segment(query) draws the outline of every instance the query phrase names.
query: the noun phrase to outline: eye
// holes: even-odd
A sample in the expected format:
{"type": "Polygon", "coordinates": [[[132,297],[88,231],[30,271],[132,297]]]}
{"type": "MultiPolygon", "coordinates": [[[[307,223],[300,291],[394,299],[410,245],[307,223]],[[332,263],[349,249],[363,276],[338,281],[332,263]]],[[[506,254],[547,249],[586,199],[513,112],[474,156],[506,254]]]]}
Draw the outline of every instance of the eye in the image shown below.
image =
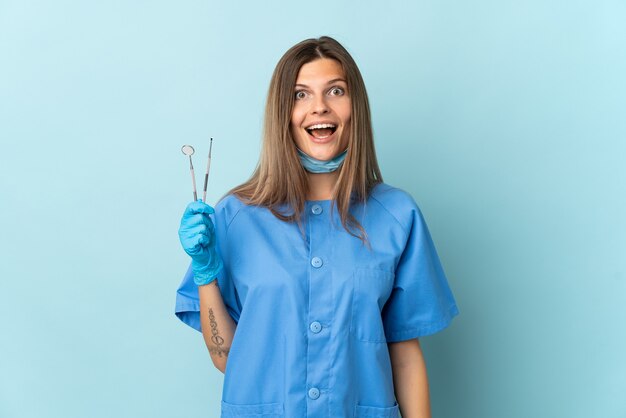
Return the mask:
{"type": "Polygon", "coordinates": [[[331,90],[331,94],[338,95],[343,95],[345,92],[343,88],[339,87],[333,87],[331,90]],[[339,92],[335,94],[334,93],[334,92],[339,92]]]}
{"type": "Polygon", "coordinates": [[[298,100],[304,98],[306,94],[303,90],[297,90],[295,93],[295,99],[298,100]]]}

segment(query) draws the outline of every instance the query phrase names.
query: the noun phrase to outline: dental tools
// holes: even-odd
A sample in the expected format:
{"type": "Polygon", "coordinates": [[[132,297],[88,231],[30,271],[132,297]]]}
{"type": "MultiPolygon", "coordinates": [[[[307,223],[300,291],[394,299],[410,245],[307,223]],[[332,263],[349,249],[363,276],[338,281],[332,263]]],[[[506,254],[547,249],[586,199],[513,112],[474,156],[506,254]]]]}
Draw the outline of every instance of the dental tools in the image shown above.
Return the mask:
{"type": "Polygon", "coordinates": [[[210,144],[208,158],[207,167],[205,175],[204,183],[203,198],[203,202],[207,203],[206,202],[207,185],[208,181],[209,174],[211,162],[211,157],[212,143],[213,139],[211,136],[210,140],[210,144]]]}
{"type": "Polygon", "coordinates": [[[189,156],[190,168],[193,186],[193,191],[194,201],[197,201],[197,197],[196,186],[194,170],[191,157],[194,153],[195,152],[194,148],[190,145],[184,145],[181,149],[184,155],[189,156]]]}
{"type": "MultiPolygon", "coordinates": [[[[183,145],[181,149],[183,154],[189,157],[190,167],[190,171],[192,179],[194,201],[198,201],[194,169],[191,156],[194,154],[195,150],[191,145],[183,145]]],[[[206,203],[206,197],[208,181],[209,174],[210,170],[211,160],[212,144],[213,138],[211,138],[206,171],[204,178],[203,197],[202,201],[206,203]]]]}

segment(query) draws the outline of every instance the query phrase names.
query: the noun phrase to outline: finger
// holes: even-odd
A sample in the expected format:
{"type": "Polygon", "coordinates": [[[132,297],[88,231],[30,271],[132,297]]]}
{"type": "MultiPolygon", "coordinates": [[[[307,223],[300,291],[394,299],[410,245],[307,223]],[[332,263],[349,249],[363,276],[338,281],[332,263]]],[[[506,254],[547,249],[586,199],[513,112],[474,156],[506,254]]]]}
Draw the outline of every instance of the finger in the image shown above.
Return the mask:
{"type": "Polygon", "coordinates": [[[201,201],[194,201],[187,205],[185,210],[184,215],[188,216],[192,214],[201,213],[212,214],[215,212],[213,207],[201,201]]]}
{"type": "Polygon", "coordinates": [[[215,233],[214,228],[212,223],[208,224],[203,224],[196,226],[193,230],[193,234],[201,234],[207,238],[202,243],[203,246],[208,248],[214,245],[215,239],[215,233]]]}
{"type": "Polygon", "coordinates": [[[186,252],[190,255],[195,255],[203,253],[206,249],[209,239],[206,235],[202,234],[197,234],[190,237],[186,240],[185,245],[186,252]]]}
{"type": "Polygon", "coordinates": [[[207,229],[206,225],[202,224],[200,225],[196,225],[190,228],[180,229],[179,232],[179,237],[182,244],[184,248],[189,248],[193,247],[196,243],[196,235],[204,235],[211,239],[212,233],[207,229]]]}
{"type": "Polygon", "coordinates": [[[195,250],[196,248],[199,252],[205,249],[209,241],[209,238],[204,234],[195,234],[191,241],[193,243],[195,250]]]}
{"type": "MultiPolygon", "coordinates": [[[[190,229],[196,226],[201,225],[207,225],[207,221],[208,215],[198,213],[192,214],[185,216],[181,219],[181,227],[185,229],[190,229]]],[[[210,223],[210,217],[209,220],[210,223]]]]}
{"type": "Polygon", "coordinates": [[[210,240],[208,236],[204,234],[199,234],[197,244],[204,248],[206,248],[209,246],[210,240]]]}
{"type": "Polygon", "coordinates": [[[210,232],[206,224],[199,224],[191,227],[185,230],[185,234],[190,237],[195,236],[193,235],[201,234],[208,235],[210,232]]]}

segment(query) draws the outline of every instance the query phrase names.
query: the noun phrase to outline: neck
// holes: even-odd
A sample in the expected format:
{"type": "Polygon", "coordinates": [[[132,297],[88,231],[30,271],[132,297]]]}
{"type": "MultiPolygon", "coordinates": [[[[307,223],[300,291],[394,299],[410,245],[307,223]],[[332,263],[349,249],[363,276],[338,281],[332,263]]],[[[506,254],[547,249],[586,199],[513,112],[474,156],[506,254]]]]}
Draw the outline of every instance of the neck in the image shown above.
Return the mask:
{"type": "Polygon", "coordinates": [[[307,197],[307,200],[325,200],[332,199],[333,195],[333,191],[340,173],[337,171],[327,173],[307,173],[309,190],[307,197]]]}

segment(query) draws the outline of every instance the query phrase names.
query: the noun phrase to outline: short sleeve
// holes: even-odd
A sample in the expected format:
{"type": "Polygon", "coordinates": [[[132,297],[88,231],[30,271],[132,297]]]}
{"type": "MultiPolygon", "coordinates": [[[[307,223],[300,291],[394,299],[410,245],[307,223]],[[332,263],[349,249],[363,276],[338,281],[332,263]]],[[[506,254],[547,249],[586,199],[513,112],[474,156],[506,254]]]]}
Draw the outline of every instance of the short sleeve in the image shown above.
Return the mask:
{"type": "MultiPolygon", "coordinates": [[[[226,232],[226,226],[225,215],[218,204],[215,214],[211,215],[213,221],[215,226],[217,250],[224,264],[222,271],[217,278],[217,283],[225,305],[228,312],[235,322],[238,323],[241,312],[241,306],[236,289],[230,277],[230,262],[226,232]]],[[[200,313],[200,306],[198,290],[198,286],[194,283],[191,262],[177,290],[175,306],[175,315],[184,323],[200,332],[201,330],[200,313]]]]}
{"type": "Polygon", "coordinates": [[[382,317],[387,342],[393,342],[402,341],[433,334],[447,327],[451,321],[459,312],[423,216],[416,204],[411,208],[412,214],[406,244],[395,270],[394,285],[391,294],[382,311],[382,317]]]}

